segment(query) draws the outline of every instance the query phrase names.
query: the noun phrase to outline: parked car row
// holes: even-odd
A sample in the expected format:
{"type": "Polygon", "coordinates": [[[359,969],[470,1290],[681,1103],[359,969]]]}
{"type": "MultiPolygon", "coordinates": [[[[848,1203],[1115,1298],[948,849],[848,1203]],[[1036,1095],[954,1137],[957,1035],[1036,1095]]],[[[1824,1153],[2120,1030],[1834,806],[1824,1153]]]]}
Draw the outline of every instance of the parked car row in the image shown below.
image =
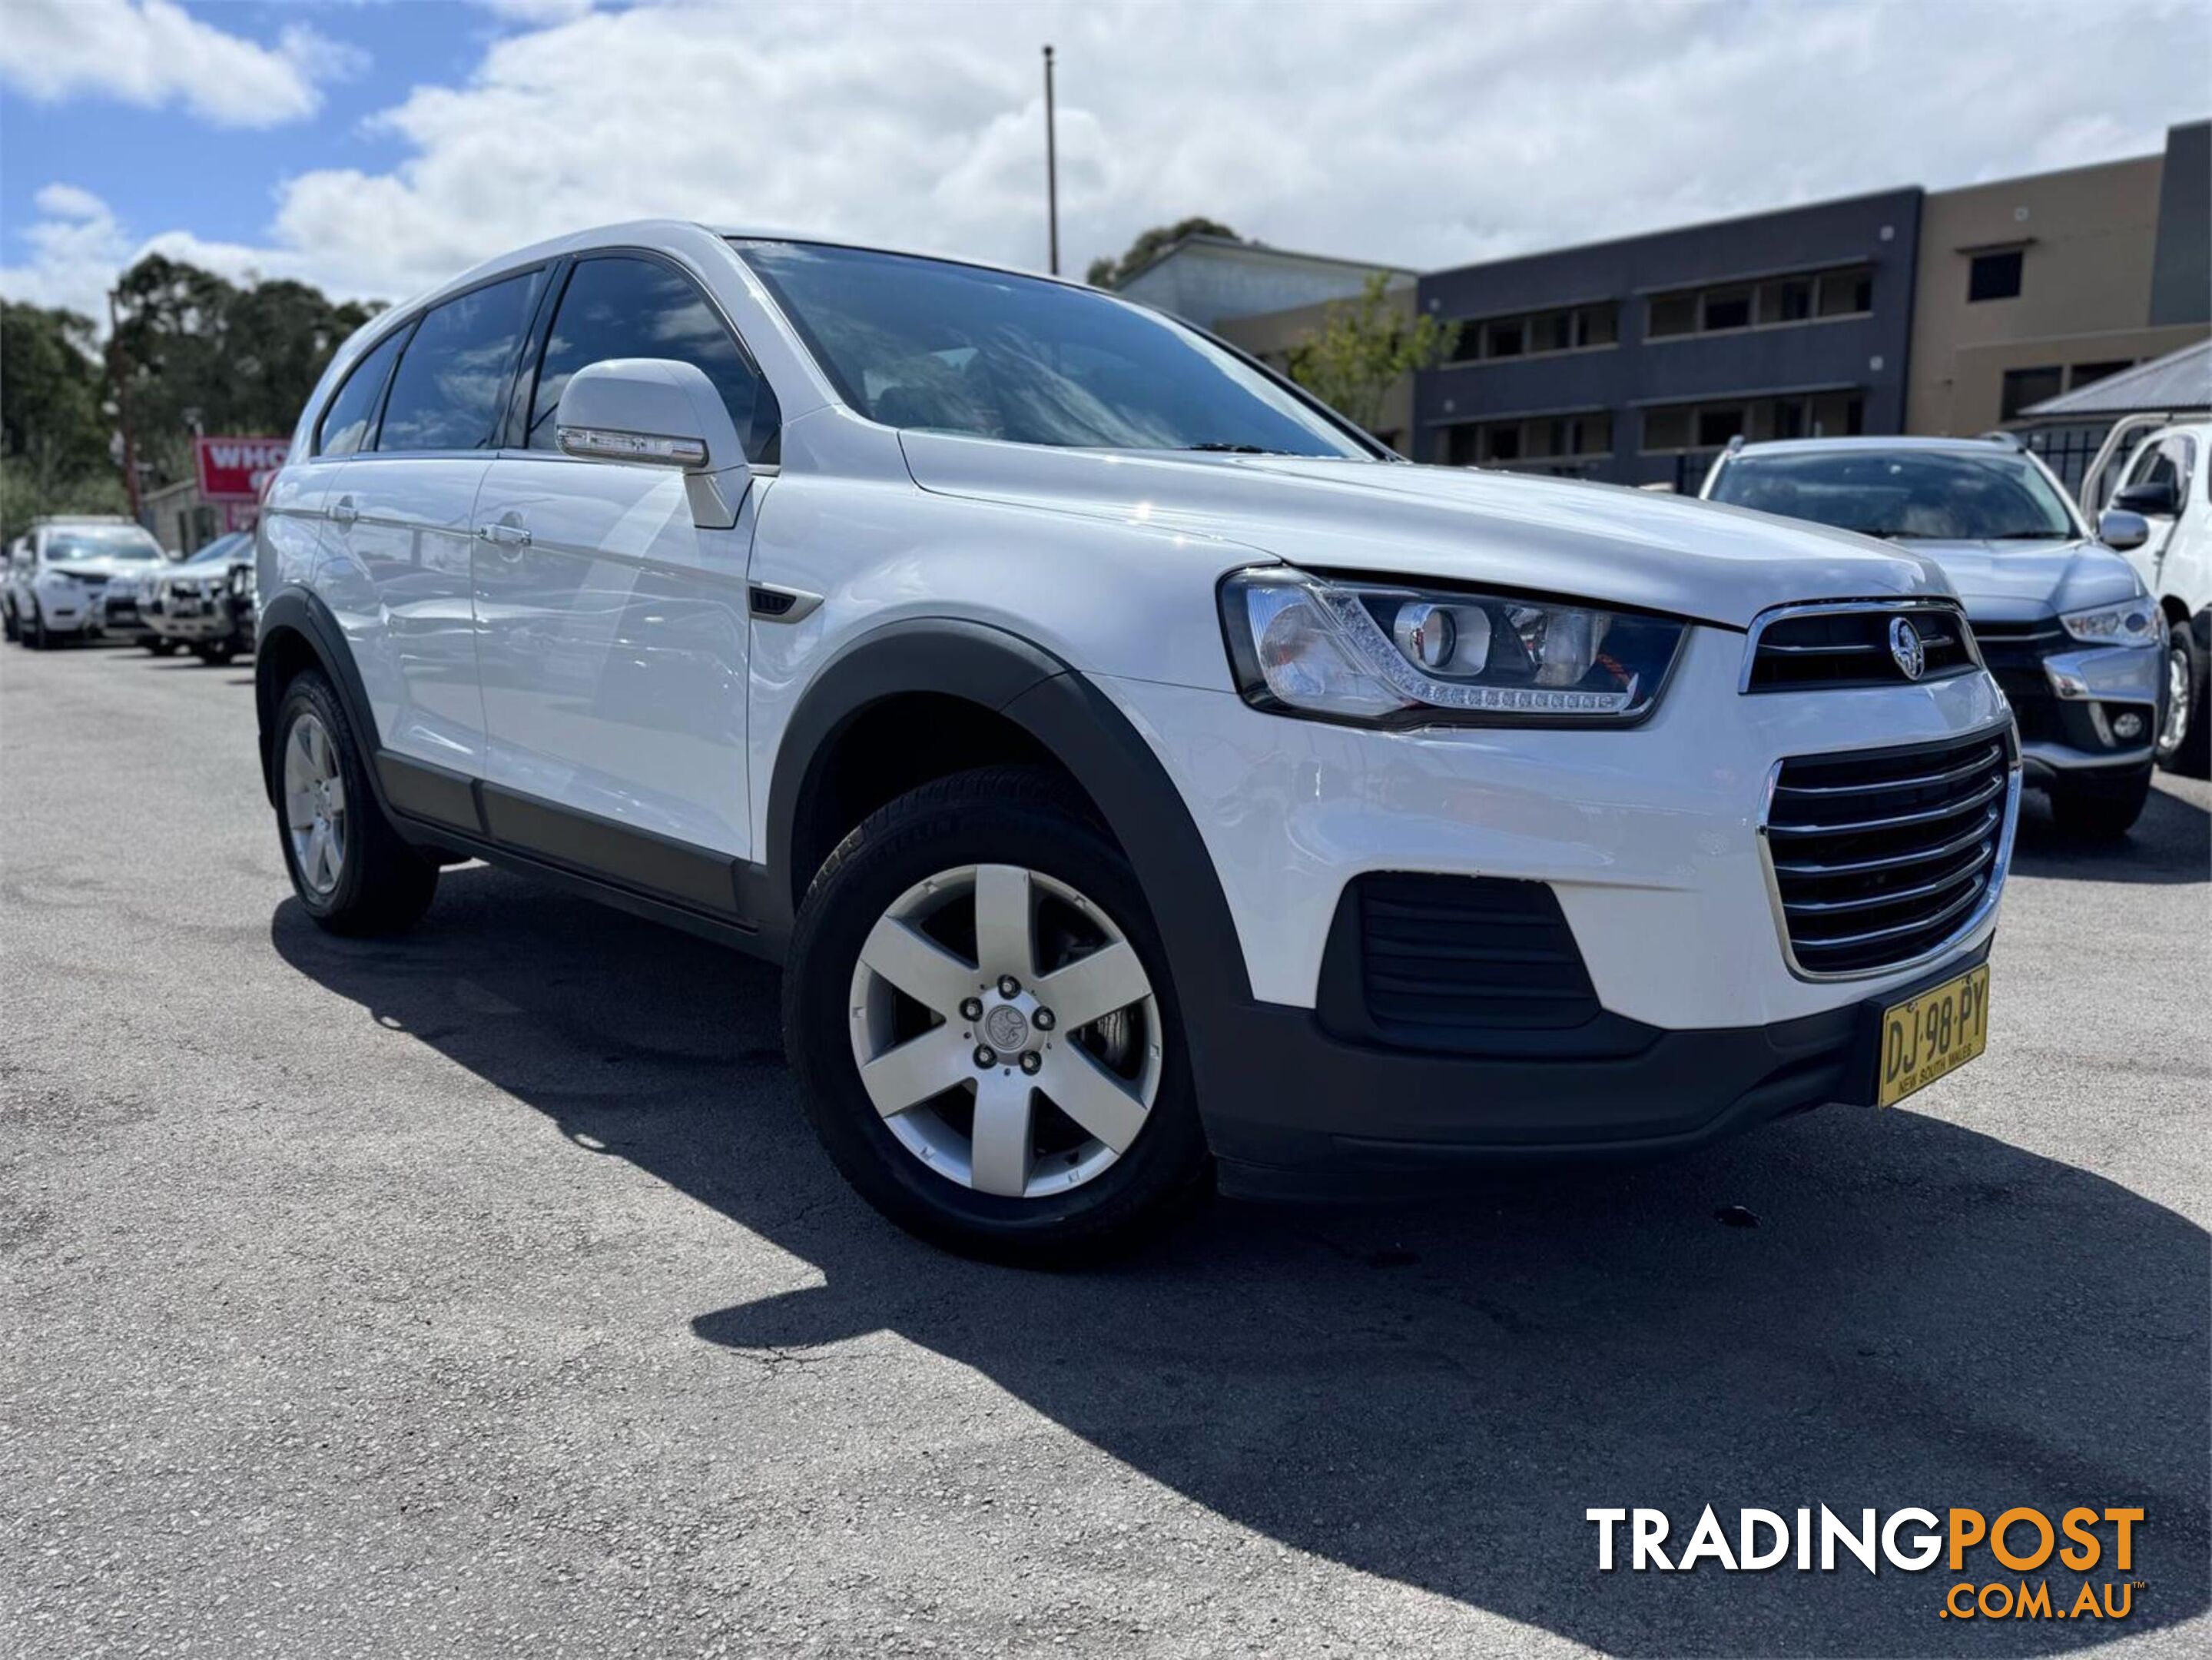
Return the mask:
{"type": "Polygon", "coordinates": [[[159,656],[188,649],[209,663],[220,664],[253,648],[255,597],[252,537],[244,531],[221,537],[187,559],[172,560],[146,530],[127,519],[57,516],[37,522],[10,548],[0,593],[0,613],[7,639],[44,650],[73,640],[106,638],[136,642],[159,656]]]}

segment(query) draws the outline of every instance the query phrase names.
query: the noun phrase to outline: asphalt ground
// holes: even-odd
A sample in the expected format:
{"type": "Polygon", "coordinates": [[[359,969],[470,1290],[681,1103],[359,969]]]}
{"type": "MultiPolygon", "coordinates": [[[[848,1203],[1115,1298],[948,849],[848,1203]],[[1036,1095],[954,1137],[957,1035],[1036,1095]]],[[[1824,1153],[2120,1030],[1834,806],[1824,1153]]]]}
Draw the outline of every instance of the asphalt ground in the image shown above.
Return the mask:
{"type": "Polygon", "coordinates": [[[0,654],[0,1650],[12,1655],[730,1655],[2050,1654],[2124,1639],[2140,1656],[2205,1652],[2207,1608],[2210,791],[2169,780],[2123,848],[2069,847],[2032,803],[1995,955],[1990,1055],[1892,1113],[1825,1109],[1691,1158],[1635,1169],[1514,1174],[1418,1208],[1296,1212],[1218,1204],[1127,1263],[1079,1277],[1028,1274],[953,1261],[894,1232],[842,1187],[805,1130],[778,1046],[775,976],[739,957],[484,868],[453,871],[416,933],[368,945],[323,936],[290,898],[254,763],[250,672],[94,648],[37,655],[0,654]],[[1587,1505],[1662,1506],[1680,1543],[1705,1504],[1735,1509],[2142,1506],[2132,1571],[1964,1576],[2134,1588],[2125,1620],[1945,1620],[1949,1572],[1599,1572],[1587,1505]]]}

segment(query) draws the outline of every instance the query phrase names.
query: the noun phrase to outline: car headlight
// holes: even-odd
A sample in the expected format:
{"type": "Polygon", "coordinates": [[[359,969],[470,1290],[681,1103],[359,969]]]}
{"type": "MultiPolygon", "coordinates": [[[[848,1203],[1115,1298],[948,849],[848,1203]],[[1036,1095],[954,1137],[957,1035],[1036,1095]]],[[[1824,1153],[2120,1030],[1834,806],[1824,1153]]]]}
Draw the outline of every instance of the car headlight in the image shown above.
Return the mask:
{"type": "Polygon", "coordinates": [[[1326,719],[1394,727],[1449,725],[1622,725],[1639,721],[1653,709],[1687,628],[1679,621],[1555,599],[1325,579],[1280,567],[1233,572],[1220,587],[1224,635],[1241,694],[1256,708],[1326,719]]]}
{"type": "Polygon", "coordinates": [[[80,586],[75,575],[57,569],[49,569],[39,574],[35,585],[52,589],[74,591],[80,586]]]}
{"type": "Polygon", "coordinates": [[[2123,602],[2062,614],[2059,619],[2067,635],[2083,643],[2112,645],[2146,645],[2157,643],[2163,636],[2160,611],[2146,594],[2123,602]]]}

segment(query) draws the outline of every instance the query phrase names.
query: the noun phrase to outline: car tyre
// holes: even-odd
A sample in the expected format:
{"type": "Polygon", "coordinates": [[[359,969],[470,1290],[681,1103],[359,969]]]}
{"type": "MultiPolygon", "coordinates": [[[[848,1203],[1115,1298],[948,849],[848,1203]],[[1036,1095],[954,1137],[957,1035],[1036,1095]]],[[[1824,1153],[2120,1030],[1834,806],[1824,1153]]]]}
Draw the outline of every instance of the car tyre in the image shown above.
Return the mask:
{"type": "Polygon", "coordinates": [[[2062,834],[2081,841],[2113,841],[2123,837],[2141,817],[2150,792],[2153,769],[2146,764],[2117,781],[2062,779],[2052,786],[2051,801],[2054,819],[2062,834]]]}
{"type": "Polygon", "coordinates": [[[0,605],[0,629],[4,629],[4,640],[10,642],[17,642],[21,636],[21,630],[13,605],[0,605]]]}
{"type": "Polygon", "coordinates": [[[805,1110],[833,1163],[871,1205],[908,1231],[956,1253],[1029,1268],[1076,1266],[1150,1237],[1212,1189],[1212,1171],[1165,955],[1133,870],[1069,785],[1045,769],[999,766],[925,783],[872,814],[836,849],[811,883],[798,918],[785,984],[784,1033],[805,1110]],[[877,1069],[895,1049],[914,1058],[911,1084],[877,1069]],[[1074,1017],[1101,1016],[1063,1023],[1048,1007],[1055,986],[1074,1017]],[[984,1066],[989,1031],[1009,1045],[984,1066]],[[994,1123],[987,1137],[977,1118],[988,1102],[994,1123]]]}
{"type": "Polygon", "coordinates": [[[2169,623],[2166,678],[2160,694],[2156,759],[2159,766],[2181,775],[2202,779],[2212,775],[2212,709],[2207,707],[2209,686],[2208,665],[2187,621],[2175,621],[2169,623]]]}
{"type": "Polygon", "coordinates": [[[237,654],[234,643],[226,642],[194,646],[192,649],[195,655],[210,666],[219,667],[228,666],[237,654]]]}
{"type": "Polygon", "coordinates": [[[178,642],[170,639],[155,636],[143,642],[144,648],[149,654],[158,657],[167,657],[174,654],[178,648],[178,642]]]}
{"type": "Polygon", "coordinates": [[[34,600],[29,611],[23,631],[23,643],[28,650],[41,651],[52,648],[57,642],[44,623],[41,607],[34,600]]]}
{"type": "Polygon", "coordinates": [[[276,817],[283,854],[297,896],[310,916],[328,932],[352,937],[401,933],[418,921],[434,897],[439,867],[404,843],[383,817],[368,773],[368,759],[328,679],[311,669],[290,680],[281,696],[276,729],[276,817]]]}

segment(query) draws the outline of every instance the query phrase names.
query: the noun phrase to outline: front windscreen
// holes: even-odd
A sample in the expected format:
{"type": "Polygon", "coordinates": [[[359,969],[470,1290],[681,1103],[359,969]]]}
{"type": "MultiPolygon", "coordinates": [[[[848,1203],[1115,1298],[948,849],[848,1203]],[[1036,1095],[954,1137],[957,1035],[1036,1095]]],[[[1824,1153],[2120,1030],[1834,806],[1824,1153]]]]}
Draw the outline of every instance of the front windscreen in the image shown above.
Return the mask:
{"type": "Polygon", "coordinates": [[[2039,470],[2022,454],[1992,446],[1990,454],[1849,449],[1741,455],[1723,465],[1711,500],[1882,538],[1938,540],[2042,541],[2072,538],[2079,534],[2060,495],[2039,470]]]}
{"type": "Polygon", "coordinates": [[[1207,450],[1371,459],[1373,452],[1261,371],[1170,319],[1084,288],[951,262],[816,244],[744,240],[734,245],[769,289],[848,405],[884,425],[1039,445],[1154,450],[1207,450]]]}
{"type": "Polygon", "coordinates": [[[251,538],[247,532],[237,532],[223,536],[209,544],[184,562],[185,565],[198,567],[225,563],[234,556],[241,556],[249,551],[251,538]]]}
{"type": "Polygon", "coordinates": [[[93,559],[118,560],[159,560],[162,556],[159,546],[147,532],[134,526],[64,530],[49,534],[44,544],[45,556],[50,562],[93,559]]]}

